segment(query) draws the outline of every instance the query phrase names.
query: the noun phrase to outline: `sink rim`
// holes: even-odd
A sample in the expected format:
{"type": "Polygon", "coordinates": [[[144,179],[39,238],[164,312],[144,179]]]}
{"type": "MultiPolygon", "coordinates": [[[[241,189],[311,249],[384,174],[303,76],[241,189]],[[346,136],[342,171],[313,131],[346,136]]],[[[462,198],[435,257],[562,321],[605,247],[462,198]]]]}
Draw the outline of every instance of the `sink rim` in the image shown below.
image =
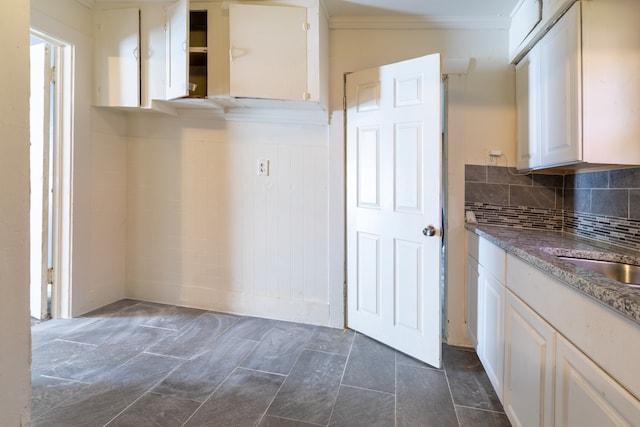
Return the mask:
{"type": "Polygon", "coordinates": [[[609,260],[586,258],[567,255],[555,255],[558,259],[565,261],[573,265],[601,275],[607,278],[621,283],[630,288],[636,289],[640,289],[640,265],[633,264],[625,262],[609,260]],[[618,269],[622,269],[623,276],[618,275],[618,269]],[[616,272],[612,272],[615,268],[616,272]]]}

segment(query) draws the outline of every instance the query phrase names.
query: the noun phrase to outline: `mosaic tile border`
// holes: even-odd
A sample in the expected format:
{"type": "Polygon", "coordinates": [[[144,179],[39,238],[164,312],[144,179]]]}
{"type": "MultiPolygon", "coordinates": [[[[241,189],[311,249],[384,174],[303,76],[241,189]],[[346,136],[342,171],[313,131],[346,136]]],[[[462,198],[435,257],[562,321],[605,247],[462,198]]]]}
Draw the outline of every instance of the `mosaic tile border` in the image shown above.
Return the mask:
{"type": "Polygon", "coordinates": [[[563,231],[587,238],[636,250],[640,250],[640,220],[604,216],[577,212],[514,206],[504,206],[475,202],[467,202],[464,209],[473,211],[479,224],[526,229],[534,229],[550,231],[563,231]]]}
{"type": "Polygon", "coordinates": [[[640,220],[611,217],[578,212],[566,211],[564,214],[564,231],[584,237],[636,250],[640,250],[640,220]]]}
{"type": "Polygon", "coordinates": [[[541,229],[549,231],[563,231],[563,218],[562,211],[553,209],[534,208],[519,206],[507,206],[495,205],[478,202],[465,202],[465,210],[473,211],[479,224],[494,225],[518,228],[537,229],[541,229]]]}

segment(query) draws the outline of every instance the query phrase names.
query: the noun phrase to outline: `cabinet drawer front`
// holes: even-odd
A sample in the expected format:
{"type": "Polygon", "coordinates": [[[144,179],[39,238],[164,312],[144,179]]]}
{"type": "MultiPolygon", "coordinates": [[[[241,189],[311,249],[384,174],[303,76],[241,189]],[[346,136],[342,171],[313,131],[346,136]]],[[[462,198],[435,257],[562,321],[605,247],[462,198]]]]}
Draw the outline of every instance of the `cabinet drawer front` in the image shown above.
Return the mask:
{"type": "Polygon", "coordinates": [[[481,265],[503,285],[505,281],[506,255],[505,250],[469,231],[467,231],[467,241],[468,255],[477,260],[480,265],[481,265]]]}

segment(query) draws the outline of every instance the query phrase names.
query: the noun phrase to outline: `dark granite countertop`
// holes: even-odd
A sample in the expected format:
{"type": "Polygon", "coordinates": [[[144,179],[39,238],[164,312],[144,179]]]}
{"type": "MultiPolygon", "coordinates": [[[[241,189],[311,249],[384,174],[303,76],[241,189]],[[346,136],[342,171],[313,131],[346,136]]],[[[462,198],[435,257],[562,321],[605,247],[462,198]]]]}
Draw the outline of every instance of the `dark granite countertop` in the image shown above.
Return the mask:
{"type": "Polygon", "coordinates": [[[518,228],[467,224],[466,228],[550,275],[640,325],[640,289],[634,289],[622,283],[607,278],[597,273],[578,267],[556,257],[558,255],[607,260],[640,265],[640,252],[588,239],[568,233],[518,228]]]}

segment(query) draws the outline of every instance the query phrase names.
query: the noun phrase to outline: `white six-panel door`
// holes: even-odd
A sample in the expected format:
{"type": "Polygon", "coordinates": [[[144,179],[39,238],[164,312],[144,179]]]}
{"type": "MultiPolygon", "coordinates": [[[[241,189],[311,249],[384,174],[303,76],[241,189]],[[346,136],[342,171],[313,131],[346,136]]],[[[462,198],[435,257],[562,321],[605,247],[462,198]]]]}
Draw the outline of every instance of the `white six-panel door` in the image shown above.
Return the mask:
{"type": "Polygon", "coordinates": [[[347,234],[348,326],[396,349],[437,367],[441,365],[441,288],[440,284],[441,246],[441,62],[439,53],[423,57],[348,74],[346,86],[347,106],[347,234]],[[431,225],[436,235],[428,236],[422,232],[431,225]]]}

